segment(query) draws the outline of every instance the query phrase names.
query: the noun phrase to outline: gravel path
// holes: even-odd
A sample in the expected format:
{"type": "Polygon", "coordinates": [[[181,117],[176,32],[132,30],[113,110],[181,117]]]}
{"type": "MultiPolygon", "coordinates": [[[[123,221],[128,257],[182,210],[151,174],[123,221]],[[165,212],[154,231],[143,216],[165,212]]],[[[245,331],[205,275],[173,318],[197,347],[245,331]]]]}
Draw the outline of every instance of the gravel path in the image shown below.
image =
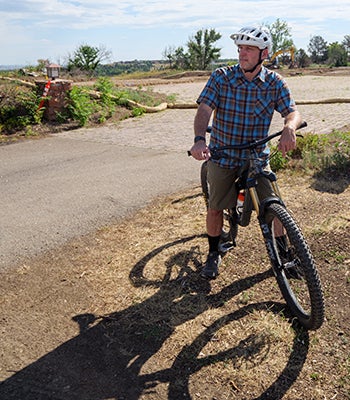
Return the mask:
{"type": "MultiPolygon", "coordinates": [[[[334,98],[350,98],[350,75],[348,76],[298,76],[285,78],[289,86],[296,101],[313,100],[318,100],[334,98]]],[[[308,124],[307,130],[314,133],[328,133],[333,129],[341,128],[350,122],[350,103],[337,103],[335,104],[299,105],[299,109],[308,124]]],[[[176,94],[177,102],[191,103],[194,102],[205,84],[205,80],[199,82],[161,85],[156,85],[152,87],[154,91],[169,94],[176,94]]],[[[281,126],[280,116],[276,115],[271,126],[271,131],[279,130],[281,126]]],[[[183,114],[185,119],[187,117],[183,114]]]]}

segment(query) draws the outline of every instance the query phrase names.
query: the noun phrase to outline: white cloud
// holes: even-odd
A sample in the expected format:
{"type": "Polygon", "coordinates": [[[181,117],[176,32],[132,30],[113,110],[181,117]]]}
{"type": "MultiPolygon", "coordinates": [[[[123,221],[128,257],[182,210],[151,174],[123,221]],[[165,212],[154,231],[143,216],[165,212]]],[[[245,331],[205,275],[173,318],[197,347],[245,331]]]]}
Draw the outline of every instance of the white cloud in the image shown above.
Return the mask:
{"type": "Polygon", "coordinates": [[[263,23],[272,23],[278,18],[288,23],[292,30],[292,34],[297,46],[305,48],[312,35],[321,35],[329,42],[342,39],[349,31],[341,31],[349,29],[350,4],[349,0],[309,0],[296,0],[288,3],[275,0],[204,0],[200,2],[192,0],[181,0],[168,2],[157,0],[49,0],[21,0],[9,2],[0,0],[0,17],[3,22],[0,28],[0,42],[2,50],[0,64],[6,62],[5,57],[19,58],[24,54],[32,52],[34,57],[43,57],[39,53],[51,54],[55,51],[62,53],[72,50],[78,43],[92,41],[114,47],[113,52],[118,53],[121,47],[125,48],[125,55],[128,51],[131,58],[141,58],[148,55],[145,48],[149,47],[150,58],[162,56],[160,47],[164,48],[169,45],[184,45],[189,36],[194,34],[198,29],[210,27],[222,33],[223,53],[232,54],[232,43],[228,38],[230,33],[242,26],[263,23]],[[120,44],[117,39],[124,35],[129,42],[120,44]],[[42,39],[50,40],[50,45],[45,49],[42,39]],[[141,32],[137,38],[135,32],[141,32]],[[69,31],[70,38],[66,37],[69,31]]]}
{"type": "Polygon", "coordinates": [[[166,2],[158,0],[144,0],[118,1],[112,0],[94,1],[90,0],[78,1],[53,0],[49,1],[39,0],[21,0],[10,5],[0,4],[0,10],[7,21],[13,21],[26,20],[29,25],[31,20],[35,25],[48,25],[60,27],[64,23],[66,27],[77,28],[99,26],[107,26],[111,24],[126,25],[139,28],[152,26],[171,25],[181,27],[204,23],[208,25],[218,26],[230,24],[240,26],[249,23],[258,23],[266,19],[275,20],[277,15],[279,19],[301,19],[309,21],[309,23],[325,21],[331,19],[342,19],[350,15],[350,1],[337,0],[332,2],[323,0],[312,0],[307,2],[300,0],[296,0],[289,5],[279,0],[241,0],[233,2],[229,0],[202,0],[199,5],[197,1],[189,0],[166,2]]]}

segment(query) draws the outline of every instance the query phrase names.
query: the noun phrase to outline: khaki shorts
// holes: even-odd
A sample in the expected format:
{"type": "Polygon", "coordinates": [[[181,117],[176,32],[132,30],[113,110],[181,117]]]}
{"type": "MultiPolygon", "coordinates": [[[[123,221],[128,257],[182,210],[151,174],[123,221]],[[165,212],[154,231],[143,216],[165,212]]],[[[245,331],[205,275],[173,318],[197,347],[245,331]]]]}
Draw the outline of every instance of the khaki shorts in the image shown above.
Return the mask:
{"type": "MultiPolygon", "coordinates": [[[[222,210],[235,207],[237,196],[236,184],[235,183],[238,177],[239,168],[233,169],[229,169],[220,167],[216,164],[208,160],[207,178],[209,187],[209,208],[216,210],[222,210]]],[[[258,179],[258,186],[257,190],[260,200],[274,195],[273,189],[269,180],[263,177],[258,179]]],[[[267,171],[272,171],[268,165],[265,169],[267,171]]]]}

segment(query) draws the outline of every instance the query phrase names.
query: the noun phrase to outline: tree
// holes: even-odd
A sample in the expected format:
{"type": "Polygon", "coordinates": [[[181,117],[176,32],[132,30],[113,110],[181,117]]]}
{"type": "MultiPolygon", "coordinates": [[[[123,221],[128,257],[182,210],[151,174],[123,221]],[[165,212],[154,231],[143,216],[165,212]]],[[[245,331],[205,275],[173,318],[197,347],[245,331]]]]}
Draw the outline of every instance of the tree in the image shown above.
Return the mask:
{"type": "Polygon", "coordinates": [[[218,41],[222,36],[221,34],[215,31],[215,29],[202,29],[197,32],[194,37],[190,38],[187,43],[188,49],[188,58],[189,68],[193,70],[197,69],[204,70],[208,68],[212,62],[218,60],[220,57],[221,48],[214,47],[214,43],[218,41]]]}
{"type": "Polygon", "coordinates": [[[184,69],[188,68],[189,63],[188,61],[189,57],[187,53],[185,53],[184,48],[181,46],[176,49],[175,48],[174,56],[173,61],[174,59],[174,67],[178,69],[184,69]]]}
{"type": "Polygon", "coordinates": [[[304,49],[300,49],[296,52],[295,57],[295,61],[298,67],[300,68],[304,68],[309,66],[311,62],[310,58],[307,54],[304,49]]]}
{"type": "Polygon", "coordinates": [[[70,71],[78,70],[87,72],[92,75],[96,69],[103,61],[108,60],[112,53],[102,46],[96,47],[90,46],[86,44],[82,44],[74,51],[73,55],[68,55],[68,62],[67,69],[70,71]]]}
{"type": "Polygon", "coordinates": [[[49,64],[50,64],[49,60],[47,59],[38,59],[37,62],[37,68],[36,66],[37,71],[41,71],[41,72],[45,70],[45,67],[49,64]]]}
{"type": "Polygon", "coordinates": [[[312,37],[311,38],[308,46],[308,50],[310,54],[312,62],[317,63],[321,63],[326,61],[327,59],[327,43],[321,36],[317,35],[312,37]]]}
{"type": "Polygon", "coordinates": [[[345,35],[344,37],[344,41],[343,39],[342,44],[345,48],[347,52],[348,58],[350,55],[350,35],[345,35]]]}
{"type": "Polygon", "coordinates": [[[294,45],[292,40],[291,29],[286,22],[278,19],[272,24],[266,26],[269,28],[272,38],[272,55],[279,50],[284,50],[289,48],[294,45]]]}
{"type": "Polygon", "coordinates": [[[181,45],[177,48],[173,47],[174,46],[169,46],[162,53],[163,57],[169,61],[169,66],[170,68],[179,69],[184,69],[189,68],[189,54],[185,53],[184,49],[181,45]]]}
{"type": "Polygon", "coordinates": [[[174,63],[175,55],[176,50],[174,46],[170,46],[165,48],[162,54],[163,58],[168,60],[169,62],[169,67],[172,68],[173,68],[174,63]]]}
{"type": "Polygon", "coordinates": [[[339,42],[334,42],[329,45],[328,50],[328,58],[329,56],[328,62],[336,67],[342,66],[346,66],[347,64],[347,52],[344,46],[343,45],[338,43],[339,42]]]}

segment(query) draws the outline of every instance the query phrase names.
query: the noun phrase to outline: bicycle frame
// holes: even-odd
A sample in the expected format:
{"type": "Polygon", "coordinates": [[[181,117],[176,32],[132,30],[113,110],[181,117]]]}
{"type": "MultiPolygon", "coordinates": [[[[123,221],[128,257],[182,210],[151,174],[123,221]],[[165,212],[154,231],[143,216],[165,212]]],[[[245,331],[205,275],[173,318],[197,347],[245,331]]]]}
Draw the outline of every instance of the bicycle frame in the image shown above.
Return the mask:
{"type": "MultiPolygon", "coordinates": [[[[267,179],[271,184],[273,191],[276,195],[276,196],[280,201],[283,206],[283,204],[280,191],[277,183],[277,179],[276,174],[271,171],[265,171],[263,168],[263,163],[259,159],[255,151],[251,150],[253,157],[249,161],[249,166],[247,167],[248,175],[246,181],[243,185],[249,192],[253,205],[253,207],[258,215],[262,214],[261,213],[261,203],[259,197],[257,193],[256,188],[258,184],[257,180],[259,177],[263,177],[267,179]]],[[[241,171],[239,180],[242,181],[242,173],[241,171]]]]}
{"type": "Polygon", "coordinates": [[[278,253],[274,244],[274,240],[269,227],[269,221],[266,221],[265,214],[265,208],[273,202],[278,203],[285,207],[281,195],[277,182],[276,174],[271,171],[265,171],[263,168],[264,161],[259,159],[255,149],[250,149],[252,156],[249,160],[248,164],[240,171],[240,176],[238,179],[238,185],[248,190],[254,208],[257,214],[260,227],[270,259],[272,263],[274,275],[276,272],[276,268],[282,270],[283,266],[278,253]],[[259,196],[256,189],[258,185],[258,178],[261,177],[268,179],[271,184],[275,196],[266,198],[260,202],[259,196]],[[247,179],[243,180],[242,175],[246,171],[248,172],[247,179]]]}
{"type": "MultiPolygon", "coordinates": [[[[223,158],[230,158],[223,150],[238,149],[248,149],[251,155],[248,159],[247,163],[239,170],[239,177],[236,183],[237,187],[248,190],[252,203],[253,208],[257,214],[259,223],[265,243],[268,252],[272,263],[274,273],[276,274],[276,269],[281,270],[283,266],[274,242],[269,225],[270,221],[266,221],[265,214],[266,207],[273,203],[277,203],[285,207],[277,182],[277,178],[274,172],[264,170],[264,165],[266,161],[259,158],[256,149],[259,146],[266,143],[276,137],[282,135],[282,130],[263,139],[240,145],[232,146],[225,146],[211,150],[211,158],[216,159],[223,158]],[[261,177],[268,179],[271,184],[275,196],[266,198],[261,201],[257,192],[258,180],[261,177]]],[[[304,122],[297,128],[299,129],[308,125],[304,122]]],[[[243,206],[243,211],[242,220],[244,217],[245,209],[243,206]]]]}

